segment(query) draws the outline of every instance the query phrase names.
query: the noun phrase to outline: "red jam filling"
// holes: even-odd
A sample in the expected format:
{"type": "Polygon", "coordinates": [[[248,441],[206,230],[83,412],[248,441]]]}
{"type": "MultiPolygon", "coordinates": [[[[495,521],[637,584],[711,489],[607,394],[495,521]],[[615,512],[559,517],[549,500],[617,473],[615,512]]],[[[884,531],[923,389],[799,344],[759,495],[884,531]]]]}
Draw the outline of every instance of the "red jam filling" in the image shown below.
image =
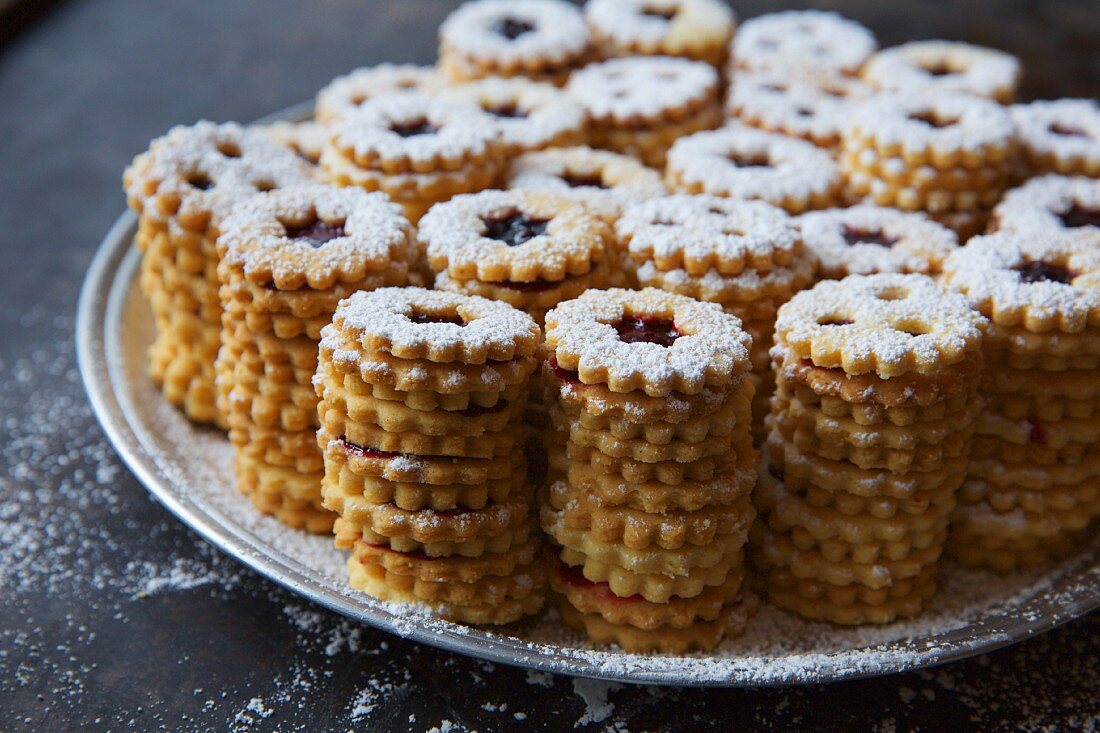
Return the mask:
{"type": "Polygon", "coordinates": [[[285,226],[287,237],[296,241],[302,241],[314,248],[319,248],[331,240],[345,236],[345,230],[343,224],[330,224],[319,219],[309,224],[301,227],[285,226]]]}
{"type": "Polygon", "coordinates": [[[573,587],[591,592],[599,596],[604,600],[621,603],[631,603],[644,600],[644,596],[637,594],[627,597],[619,597],[612,592],[608,583],[604,582],[594,582],[584,577],[582,568],[561,564],[558,569],[559,577],[567,584],[573,587]]]}
{"type": "Polygon", "coordinates": [[[628,316],[613,324],[612,325],[617,332],[620,340],[625,343],[653,343],[665,347],[669,347],[682,335],[672,320],[660,318],[639,316],[628,316]]]}
{"type": "Polygon", "coordinates": [[[420,119],[411,122],[403,123],[396,123],[390,126],[390,130],[401,137],[405,138],[423,135],[438,132],[439,128],[426,119],[420,119]]]}
{"type": "Polygon", "coordinates": [[[850,325],[854,322],[849,319],[837,317],[823,319],[818,321],[818,325],[829,326],[843,326],[850,325]]]}
{"type": "Polygon", "coordinates": [[[1058,216],[1066,228],[1077,228],[1087,226],[1095,226],[1100,227],[1100,211],[1086,209],[1074,204],[1070,209],[1058,216]]]}
{"type": "Polygon", "coordinates": [[[1088,137],[1087,133],[1083,130],[1079,128],[1062,125],[1058,123],[1053,123],[1047,129],[1052,133],[1060,136],[1073,137],[1079,137],[1083,138],[1088,137]]]}
{"type": "Polygon", "coordinates": [[[930,75],[936,77],[948,76],[956,73],[954,70],[942,65],[929,67],[924,70],[930,75]]]}
{"type": "Polygon", "coordinates": [[[485,237],[503,242],[510,247],[522,245],[535,237],[545,233],[549,220],[531,217],[521,212],[515,212],[507,215],[483,220],[486,228],[485,237]]]}
{"type": "Polygon", "coordinates": [[[557,361],[555,356],[550,356],[547,362],[551,372],[556,378],[565,383],[577,385],[581,384],[578,373],[574,371],[568,370],[560,366],[557,361]]]}
{"type": "Polygon", "coordinates": [[[495,25],[494,30],[499,34],[511,40],[513,40],[525,34],[535,30],[535,26],[524,21],[513,18],[504,18],[495,25]]]}
{"type": "Polygon", "coordinates": [[[671,21],[676,15],[678,11],[674,8],[669,8],[665,9],[661,8],[645,7],[642,11],[642,15],[649,17],[659,18],[665,21],[671,21]]]}
{"type": "Polygon", "coordinates": [[[572,188],[583,187],[592,187],[602,189],[609,188],[604,183],[600,174],[594,174],[566,173],[560,177],[566,184],[572,188]]]}
{"type": "Polygon", "coordinates": [[[339,438],[342,447],[347,453],[366,458],[389,459],[399,456],[399,453],[378,450],[373,448],[367,448],[351,442],[344,435],[339,438]]]}
{"type": "Polygon", "coordinates": [[[466,321],[460,316],[456,314],[452,315],[446,315],[426,313],[419,311],[415,311],[407,316],[408,320],[417,324],[434,324],[447,323],[462,326],[466,326],[466,321]]]}
{"type": "Polygon", "coordinates": [[[1028,440],[1030,444],[1047,445],[1048,441],[1048,437],[1046,432],[1040,424],[1032,420],[1028,420],[1029,428],[1028,440]]]}
{"type": "Polygon", "coordinates": [[[872,244],[886,247],[890,247],[898,241],[898,238],[890,237],[886,236],[881,230],[867,230],[850,227],[846,224],[842,226],[842,235],[847,245],[852,246],[858,244],[872,244]]]}
{"type": "Polygon", "coordinates": [[[1034,283],[1048,281],[1070,284],[1076,275],[1064,267],[1041,261],[1031,261],[1013,268],[1019,273],[1020,279],[1026,283],[1034,283]]]}
{"type": "Polygon", "coordinates": [[[510,290],[529,293],[545,292],[561,285],[562,281],[535,280],[527,282],[507,281],[491,281],[489,284],[510,290]]]}

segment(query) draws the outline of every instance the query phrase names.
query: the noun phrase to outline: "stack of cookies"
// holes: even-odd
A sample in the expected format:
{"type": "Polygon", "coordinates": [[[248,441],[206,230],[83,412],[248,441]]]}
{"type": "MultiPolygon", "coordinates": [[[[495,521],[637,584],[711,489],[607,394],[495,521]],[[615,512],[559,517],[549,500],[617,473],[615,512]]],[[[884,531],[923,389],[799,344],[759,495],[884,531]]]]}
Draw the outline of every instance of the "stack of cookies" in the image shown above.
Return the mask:
{"type": "Polygon", "coordinates": [[[762,422],[774,381],[768,356],[777,309],[798,291],[814,282],[817,260],[804,249],[798,230],[784,211],[763,202],[683,194],[651,199],[628,207],[616,224],[616,238],[641,287],[653,287],[721,305],[728,312],[736,315],[752,338],[750,356],[755,393],[753,408],[755,437],[762,437],[762,422]]]}
{"type": "Polygon", "coordinates": [[[955,230],[964,239],[984,230],[991,210],[1018,173],[1016,126],[1006,109],[996,103],[968,94],[919,92],[880,94],[857,106],[844,129],[839,161],[852,197],[865,197],[875,204],[910,211],[922,211],[955,230]]]}
{"type": "Polygon", "coordinates": [[[151,143],[148,151],[136,157],[123,176],[129,206],[140,215],[136,243],[142,253],[140,285],[153,310],[157,333],[149,352],[149,372],[167,399],[193,420],[227,427],[225,416],[217,410],[214,363],[220,345],[221,317],[218,289],[216,241],[222,222],[235,206],[258,192],[311,181],[312,169],[305,161],[261,132],[248,130],[234,123],[219,124],[203,121],[188,127],[176,127],[151,143]]]}
{"type": "Polygon", "coordinates": [[[978,424],[971,455],[970,474],[960,493],[960,505],[952,522],[951,549],[962,562],[1003,571],[1038,564],[1071,551],[1075,541],[1100,513],[1100,381],[1097,377],[1100,355],[1100,239],[1049,235],[1043,238],[1006,232],[976,238],[949,259],[945,268],[945,283],[967,295],[992,322],[986,341],[982,393],[987,405],[978,424]]]}
{"type": "Polygon", "coordinates": [[[541,511],[542,528],[560,548],[561,563],[550,575],[564,621],[600,643],[614,643],[628,651],[678,652],[715,647],[723,637],[739,634],[754,604],[743,596],[743,549],[754,514],[749,498],[757,455],[749,438],[749,408],[753,386],[747,378],[749,338],[735,317],[712,305],[654,289],[590,291],[548,313],[545,372],[552,420],[558,433],[551,446],[555,482],[548,489],[541,511]]]}
{"type": "Polygon", "coordinates": [[[957,491],[964,478],[977,408],[976,396],[982,361],[981,345],[985,321],[966,302],[923,275],[879,274],[823,282],[797,295],[780,309],[772,353],[778,380],[755,500],[761,518],[754,529],[754,561],[765,575],[771,602],[807,617],[841,624],[884,623],[921,612],[934,592],[937,569],[957,491]]]}
{"type": "Polygon", "coordinates": [[[291,526],[329,533],[335,516],[321,504],[322,457],[315,438],[318,425],[317,400],[313,387],[321,329],[328,324],[339,301],[356,291],[405,284],[414,252],[410,226],[398,207],[381,194],[314,184],[259,194],[234,209],[217,241],[222,317],[221,347],[215,367],[221,412],[227,416],[239,488],[257,508],[291,526]]]}
{"type": "Polygon", "coordinates": [[[446,619],[473,624],[503,624],[541,609],[545,578],[539,562],[530,513],[532,494],[525,476],[520,426],[541,331],[531,318],[508,305],[477,297],[412,288],[387,288],[355,294],[342,302],[322,337],[316,383],[321,427],[317,439],[324,453],[324,505],[340,515],[335,524],[336,547],[353,550],[348,562],[351,585],[385,601],[425,603],[446,619]]]}

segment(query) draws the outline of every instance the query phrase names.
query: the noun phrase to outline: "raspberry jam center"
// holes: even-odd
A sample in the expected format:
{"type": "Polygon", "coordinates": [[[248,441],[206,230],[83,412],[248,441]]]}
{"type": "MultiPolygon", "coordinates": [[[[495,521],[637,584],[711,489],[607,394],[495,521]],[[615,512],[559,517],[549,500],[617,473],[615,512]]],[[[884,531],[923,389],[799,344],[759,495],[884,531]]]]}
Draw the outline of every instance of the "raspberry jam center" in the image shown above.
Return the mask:
{"type": "Polygon", "coordinates": [[[1074,204],[1070,209],[1058,216],[1066,228],[1078,228],[1086,226],[1095,226],[1100,227],[1100,211],[1087,209],[1074,204]]]}
{"type": "Polygon", "coordinates": [[[555,357],[551,356],[548,360],[547,363],[552,374],[556,378],[564,383],[576,385],[580,383],[579,376],[577,372],[566,369],[560,366],[555,357]]]}
{"type": "Polygon", "coordinates": [[[1040,424],[1032,420],[1028,420],[1029,428],[1028,440],[1030,444],[1046,445],[1048,441],[1048,437],[1046,432],[1040,424]]]}
{"type": "Polygon", "coordinates": [[[496,286],[517,292],[530,293],[534,293],[545,292],[561,285],[562,281],[537,280],[524,282],[516,281],[497,281],[490,283],[496,286]]]}
{"type": "Polygon", "coordinates": [[[676,327],[673,321],[661,318],[640,316],[628,316],[613,324],[620,340],[625,343],[653,343],[665,347],[670,347],[682,334],[676,327]]]}
{"type": "Polygon", "coordinates": [[[499,400],[491,406],[485,406],[474,404],[462,410],[457,413],[466,417],[475,417],[483,415],[498,413],[502,411],[508,406],[508,402],[504,400],[499,400]]]}
{"type": "Polygon", "coordinates": [[[1033,283],[1049,281],[1067,284],[1072,282],[1074,274],[1065,267],[1041,261],[1031,261],[1014,268],[1019,274],[1020,279],[1026,283],[1033,283]]]}
{"type": "Polygon", "coordinates": [[[410,321],[417,324],[436,324],[447,323],[462,326],[466,326],[466,321],[460,316],[456,314],[447,314],[449,315],[431,313],[427,313],[420,311],[415,311],[407,316],[410,321]]]}
{"type": "Polygon", "coordinates": [[[597,174],[566,173],[561,178],[566,184],[572,188],[583,187],[593,187],[603,189],[609,188],[604,183],[601,176],[597,174]]]}
{"type": "Polygon", "coordinates": [[[214,183],[206,174],[200,173],[196,173],[189,176],[186,180],[190,186],[201,191],[206,191],[213,187],[214,183]]]}
{"type": "Polygon", "coordinates": [[[392,124],[389,129],[401,137],[405,138],[436,133],[440,129],[425,118],[408,122],[392,124]]]}
{"type": "Polygon", "coordinates": [[[886,247],[890,247],[898,241],[898,238],[890,237],[886,236],[881,230],[868,230],[850,227],[847,225],[843,225],[842,230],[842,235],[847,245],[852,246],[858,244],[872,244],[886,247]]]}
{"type": "Polygon", "coordinates": [[[944,65],[939,65],[926,68],[925,71],[930,75],[936,77],[950,76],[956,73],[954,70],[944,65]]]}
{"type": "Polygon", "coordinates": [[[534,31],[535,27],[531,24],[527,22],[513,18],[505,18],[498,22],[494,28],[497,33],[510,40],[514,40],[527,33],[534,31]]]}
{"type": "Polygon", "coordinates": [[[642,11],[642,15],[649,17],[658,18],[667,21],[671,21],[676,15],[678,11],[674,8],[667,8],[667,9],[651,7],[645,7],[642,11]]]}
{"type": "Polygon", "coordinates": [[[348,440],[345,435],[339,438],[341,446],[347,453],[366,458],[388,459],[396,457],[401,454],[361,446],[348,440]]]}
{"type": "Polygon", "coordinates": [[[483,220],[486,228],[485,237],[504,242],[509,247],[522,245],[535,237],[545,233],[549,220],[531,217],[521,211],[501,217],[497,217],[483,220]]]}
{"type": "Polygon", "coordinates": [[[314,248],[319,248],[331,240],[345,236],[345,230],[343,224],[332,224],[319,220],[317,220],[309,224],[297,227],[284,225],[288,238],[308,244],[314,248]]]}

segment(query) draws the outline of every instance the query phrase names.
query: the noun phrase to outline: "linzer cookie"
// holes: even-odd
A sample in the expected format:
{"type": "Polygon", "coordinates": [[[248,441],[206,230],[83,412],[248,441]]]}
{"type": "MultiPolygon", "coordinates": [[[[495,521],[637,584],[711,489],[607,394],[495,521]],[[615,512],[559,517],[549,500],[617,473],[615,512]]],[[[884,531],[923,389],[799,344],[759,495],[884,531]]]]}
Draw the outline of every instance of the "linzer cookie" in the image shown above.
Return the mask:
{"type": "Polygon", "coordinates": [[[169,403],[181,408],[190,419],[226,427],[225,417],[217,410],[214,365],[220,343],[221,311],[218,292],[216,240],[223,220],[235,205],[261,191],[311,181],[311,167],[289,150],[259,132],[247,130],[234,123],[219,124],[203,121],[188,127],[177,127],[151,143],[148,151],[136,157],[123,176],[129,206],[140,216],[136,243],[142,253],[140,285],[153,310],[157,333],[149,352],[149,372],[169,403]]]}
{"type": "Polygon", "coordinates": [[[446,619],[475,624],[503,624],[541,609],[546,578],[531,530],[531,493],[518,437],[541,331],[528,316],[506,304],[470,296],[412,288],[387,288],[356,294],[342,301],[323,334],[315,383],[321,427],[316,436],[324,454],[323,502],[340,515],[335,527],[337,547],[354,551],[348,563],[351,585],[383,600],[424,603],[446,619]],[[443,398],[427,402],[421,394],[438,383],[471,397],[454,405],[443,398]],[[420,371],[435,377],[407,378],[422,384],[418,392],[404,390],[385,375],[420,371]],[[509,375],[509,384],[489,387],[500,379],[479,380],[478,371],[509,375]]]}
{"type": "Polygon", "coordinates": [[[716,127],[722,120],[717,71],[707,64],[680,58],[654,56],[619,58],[590,65],[572,75],[566,89],[583,105],[590,117],[589,139],[592,146],[635,156],[647,165],[660,167],[664,164],[666,153],[676,139],[699,131],[716,127]]]}
{"type": "Polygon", "coordinates": [[[666,189],[659,173],[631,156],[585,147],[552,148],[523,154],[512,161],[507,177],[506,188],[558,195],[583,204],[588,210],[608,223],[612,225],[626,205],[665,194],[666,189]]]}
{"type": "Polygon", "coordinates": [[[318,92],[315,105],[314,116],[317,121],[326,126],[346,116],[374,98],[405,92],[417,91],[431,95],[443,87],[443,80],[436,68],[404,64],[383,63],[376,66],[359,68],[345,75],[337,77],[318,92]]]}
{"type": "Polygon", "coordinates": [[[331,123],[329,140],[322,154],[321,166],[326,177],[336,184],[358,186],[369,191],[381,190],[403,207],[410,221],[416,222],[431,205],[458,194],[481,190],[493,184],[502,171],[504,148],[495,119],[473,104],[427,96],[417,91],[377,97],[365,103],[357,110],[331,123]]]}
{"type": "Polygon", "coordinates": [[[316,444],[317,412],[312,383],[321,328],[328,322],[339,301],[357,290],[405,284],[412,252],[410,226],[397,207],[380,194],[310,184],[262,194],[238,206],[225,221],[218,241],[220,294],[223,311],[222,345],[216,366],[220,410],[227,416],[240,489],[259,508],[288,524],[318,532],[330,532],[334,516],[321,506],[322,455],[316,444]]]}
{"type": "Polygon", "coordinates": [[[855,75],[877,47],[877,41],[867,28],[834,12],[815,10],[791,10],[761,15],[744,22],[734,37],[731,62],[736,68],[749,71],[778,70],[790,73],[817,73],[855,75]]]}
{"type": "Polygon", "coordinates": [[[761,519],[753,528],[753,560],[765,574],[770,601],[803,616],[842,624],[885,623],[921,612],[934,594],[936,569],[965,470],[978,407],[976,397],[985,322],[966,302],[923,275],[877,274],[823,282],[793,298],[779,310],[772,353],[777,379],[764,450],[766,456],[754,500],[761,519]]]}
{"type": "Polygon", "coordinates": [[[552,424],[561,443],[559,478],[549,486],[540,514],[543,529],[560,548],[561,563],[550,579],[566,623],[585,631],[595,643],[616,644],[628,651],[681,651],[712,648],[725,637],[738,634],[755,605],[743,585],[743,549],[754,514],[749,498],[756,455],[748,435],[753,384],[747,379],[749,338],[736,317],[723,313],[718,306],[650,289],[594,291],[562,304],[548,314],[544,374],[552,424]]]}
{"type": "Polygon", "coordinates": [[[580,11],[573,5],[562,0],[475,0],[462,5],[448,16],[439,29],[440,43],[439,66],[443,74],[452,81],[461,82],[493,76],[506,77],[521,76],[562,86],[572,71],[587,62],[590,56],[588,32],[580,11]]]}
{"type": "Polygon", "coordinates": [[[827,208],[840,202],[843,181],[840,170],[831,156],[811,143],[778,134],[768,133],[737,122],[732,122],[721,129],[697,133],[678,140],[669,152],[666,179],[671,189],[686,193],[703,193],[733,198],[762,200],[796,214],[813,209],[827,208]]]}
{"type": "Polygon", "coordinates": [[[880,95],[860,104],[845,129],[839,161],[851,193],[881,206],[888,206],[908,211],[923,211],[939,220],[970,229],[983,228],[989,212],[1016,176],[1017,144],[1015,125],[1003,106],[971,95],[919,92],[880,95]]]}
{"type": "Polygon", "coordinates": [[[1010,190],[994,210],[990,229],[996,231],[1005,230],[1015,232],[1024,237],[1039,239],[1071,237],[1085,238],[1100,244],[1100,181],[1082,176],[1068,177],[1050,174],[1029,181],[1021,187],[1010,190]]]}
{"type": "Polygon", "coordinates": [[[924,215],[868,205],[859,205],[844,209],[834,209],[804,214],[796,220],[806,248],[815,254],[820,264],[819,277],[826,279],[841,279],[852,274],[871,274],[883,272],[898,272],[934,275],[940,272],[943,262],[958,246],[958,239],[954,231],[933,221],[924,215]]]}
{"type": "Polygon", "coordinates": [[[985,97],[1006,104],[1014,99],[1020,76],[1020,64],[1016,57],[998,50],[965,43],[936,40],[910,42],[880,51],[869,60],[863,70],[863,79],[878,89],[907,93],[919,92],[933,95],[963,93],[985,97]]]}
{"type": "Polygon", "coordinates": [[[1078,405],[1095,404],[1100,393],[1094,371],[1100,363],[1100,260],[1096,243],[1078,237],[1050,235],[1039,237],[1009,231],[976,238],[946,261],[944,282],[968,296],[992,323],[985,350],[988,365],[981,389],[989,404],[978,424],[968,475],[952,525],[951,549],[964,563],[1006,570],[1037,564],[1069,552],[1090,522],[1100,515],[1100,498],[1093,489],[1100,471],[1100,443],[1091,418],[1077,419],[1058,406],[1071,401],[1078,405]]]}
{"type": "Polygon", "coordinates": [[[585,5],[584,12],[597,53],[602,56],[677,56],[705,62],[720,69],[725,65],[737,18],[728,5],[718,0],[593,0],[585,5]]]}
{"type": "Polygon", "coordinates": [[[870,95],[870,88],[856,79],[840,75],[794,75],[775,70],[762,71],[738,74],[731,83],[726,104],[727,112],[747,124],[767,131],[805,139],[820,147],[833,148],[838,145],[842,128],[846,123],[856,102],[870,95]]]}
{"type": "Polygon", "coordinates": [[[509,189],[462,196],[434,207],[421,221],[418,236],[436,280],[436,288],[485,296],[506,302],[525,311],[541,322],[547,310],[562,301],[575,297],[588,288],[606,286],[611,281],[616,263],[607,226],[578,202],[556,196],[509,189]]]}
{"type": "Polygon", "coordinates": [[[778,307],[797,291],[812,284],[816,265],[812,255],[806,252],[791,219],[781,210],[763,202],[719,198],[714,196],[677,194],[630,206],[615,226],[619,246],[631,260],[640,284],[718,303],[728,312],[738,316],[753,340],[750,355],[755,393],[753,410],[754,426],[758,439],[772,383],[768,352],[771,345],[774,320],[778,307]]]}
{"type": "Polygon", "coordinates": [[[1076,99],[1044,100],[1012,106],[1009,111],[1017,125],[1022,149],[1030,170],[1036,173],[1052,172],[1067,175],[1084,175],[1093,178],[1100,178],[1100,106],[1095,99],[1076,99]]]}
{"type": "Polygon", "coordinates": [[[474,104],[496,119],[502,141],[509,155],[546,148],[582,144],[586,137],[586,114],[581,105],[564,92],[551,85],[520,78],[505,79],[490,78],[452,87],[442,93],[443,96],[474,104]]]}

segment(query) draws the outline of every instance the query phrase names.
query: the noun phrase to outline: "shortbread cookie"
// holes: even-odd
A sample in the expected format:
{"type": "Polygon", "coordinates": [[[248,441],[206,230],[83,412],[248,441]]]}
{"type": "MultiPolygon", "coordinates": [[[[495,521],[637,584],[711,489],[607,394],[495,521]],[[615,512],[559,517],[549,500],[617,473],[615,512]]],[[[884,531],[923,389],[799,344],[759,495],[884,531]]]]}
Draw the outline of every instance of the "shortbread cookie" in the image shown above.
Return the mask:
{"type": "Polygon", "coordinates": [[[852,274],[870,274],[884,272],[898,272],[934,275],[940,272],[943,262],[958,246],[958,239],[954,232],[917,213],[909,213],[868,205],[861,205],[845,209],[835,209],[805,214],[797,219],[805,246],[818,257],[820,278],[841,279],[852,274]]]}
{"type": "Polygon", "coordinates": [[[863,70],[863,78],[874,87],[884,90],[907,92],[922,92],[936,95],[944,93],[964,93],[987,97],[1003,104],[1013,102],[1020,77],[1020,63],[1016,57],[998,50],[960,42],[929,40],[925,41],[913,41],[880,51],[869,60],[863,70]]]}
{"type": "Polygon", "coordinates": [[[576,72],[567,84],[567,91],[583,105],[590,117],[589,139],[591,146],[633,155],[649,166],[659,167],[664,164],[667,151],[677,138],[716,127],[721,121],[717,72],[707,64],[686,59],[660,56],[617,58],[590,65],[576,72]]]}
{"type": "Polygon", "coordinates": [[[434,208],[420,223],[419,238],[438,285],[448,290],[499,295],[538,318],[561,299],[580,294],[581,288],[606,286],[611,277],[613,261],[606,225],[579,203],[550,194],[539,194],[518,190],[490,191],[459,197],[434,208]],[[496,291],[509,291],[514,297],[496,291]]]}
{"type": "Polygon", "coordinates": [[[1030,180],[1022,186],[1008,192],[994,210],[990,228],[995,231],[1006,230],[1018,233],[1024,237],[1040,239],[1067,237],[1085,237],[1100,244],[1100,181],[1082,176],[1068,177],[1052,174],[1030,180]]]}
{"type": "Polygon", "coordinates": [[[573,5],[562,0],[473,0],[462,5],[448,16],[439,29],[440,45],[439,66],[444,75],[455,83],[492,76],[509,77],[522,76],[562,86],[572,70],[586,63],[589,58],[588,32],[580,11],[573,5]]]}
{"type": "Polygon", "coordinates": [[[1017,140],[1013,121],[1003,106],[971,95],[918,91],[878,95],[858,105],[844,131],[840,165],[853,195],[869,197],[876,204],[911,211],[922,210],[937,216],[988,212],[1015,177],[1017,140]]]}
{"type": "Polygon", "coordinates": [[[408,585],[393,577],[381,567],[351,556],[347,562],[351,586],[381,600],[399,603],[413,603],[427,606],[439,617],[459,623],[475,625],[500,625],[509,623],[541,610],[544,600],[545,571],[537,562],[490,584],[483,580],[473,588],[463,589],[462,596],[468,600],[461,602],[450,600],[446,593],[457,594],[454,585],[446,584],[447,590],[441,591],[434,586],[421,583],[408,585]],[[499,596],[496,603],[483,600],[489,587],[494,588],[494,595],[499,596]]]}
{"type": "Polygon", "coordinates": [[[203,121],[189,127],[177,127],[151,143],[148,151],[136,157],[123,176],[128,204],[140,216],[136,244],[142,252],[140,284],[153,309],[157,334],[149,351],[150,373],[168,401],[194,420],[226,427],[225,418],[217,409],[213,366],[220,343],[221,311],[218,293],[216,240],[223,220],[233,206],[258,192],[311,181],[311,166],[295,154],[260,132],[248,130],[234,123],[219,124],[203,121]]]}
{"type": "Polygon", "coordinates": [[[727,97],[726,107],[729,114],[754,127],[767,131],[805,139],[823,148],[834,148],[839,144],[841,132],[857,102],[870,95],[870,88],[856,79],[841,75],[798,75],[772,69],[756,72],[735,75],[727,97]]]}
{"type": "Polygon", "coordinates": [[[560,305],[547,316],[546,345],[560,367],[576,372],[584,384],[606,383],[613,392],[626,392],[639,389],[653,396],[667,396],[673,392],[696,394],[706,385],[721,386],[730,384],[736,375],[748,368],[748,336],[741,330],[738,318],[723,313],[719,307],[653,289],[640,291],[610,290],[587,292],[579,298],[560,305]]]}
{"type": "Polygon", "coordinates": [[[709,63],[717,68],[724,67],[737,18],[729,6],[719,0],[594,0],[585,5],[584,12],[597,52],[602,56],[678,56],[709,63]]]}
{"type": "Polygon", "coordinates": [[[899,619],[913,617],[929,606],[936,589],[936,566],[930,566],[920,576],[900,580],[888,588],[870,589],[856,584],[837,586],[814,580],[798,579],[786,571],[774,571],[769,576],[768,599],[771,603],[810,619],[822,620],[841,625],[887,624],[899,619]]]}
{"type": "Polygon", "coordinates": [[[878,46],[874,36],[867,28],[834,12],[815,10],[791,10],[761,15],[744,22],[733,39],[732,62],[737,68],[747,70],[778,70],[797,73],[818,72],[851,75],[857,73],[878,46]]]}
{"type": "Polygon", "coordinates": [[[217,244],[223,313],[222,346],[216,365],[219,405],[227,418],[236,452],[240,487],[262,511],[271,510],[288,524],[330,530],[316,518],[296,519],[288,503],[308,501],[314,514],[320,514],[322,461],[314,434],[319,426],[316,400],[311,383],[320,322],[328,320],[340,299],[381,279],[391,285],[403,284],[411,251],[411,228],[397,207],[380,194],[320,185],[292,186],[259,195],[237,206],[224,222],[217,244]],[[306,367],[302,370],[277,368],[286,362],[306,367]],[[259,362],[249,358],[250,352],[262,357],[259,362]]]}
{"type": "Polygon", "coordinates": [[[734,121],[721,129],[694,134],[677,141],[669,152],[666,180],[671,189],[694,194],[703,193],[734,198],[763,200],[794,214],[835,205],[839,200],[842,184],[840,170],[828,153],[808,142],[762,131],[734,121]]]}
{"type": "Polygon", "coordinates": [[[495,119],[508,155],[547,148],[581,144],[586,140],[586,113],[579,103],[560,90],[550,85],[519,78],[507,79],[489,78],[448,88],[442,94],[446,97],[475,104],[495,119]]]}
{"type": "Polygon", "coordinates": [[[366,102],[378,97],[404,92],[417,91],[432,94],[444,87],[443,78],[434,67],[399,64],[383,63],[375,66],[358,68],[347,74],[337,77],[318,92],[313,117],[323,125],[327,126],[357,110],[366,102]]]}
{"type": "Polygon", "coordinates": [[[531,539],[497,553],[484,554],[478,557],[429,557],[422,554],[398,552],[387,546],[373,545],[360,539],[354,541],[351,548],[354,556],[361,562],[380,566],[391,574],[422,581],[437,583],[448,582],[473,583],[487,577],[508,576],[519,567],[529,565],[537,560],[539,544],[531,539]]]}
{"type": "Polygon", "coordinates": [[[853,276],[841,281],[825,281],[797,295],[780,309],[776,325],[777,348],[789,349],[796,358],[809,359],[816,367],[841,368],[848,375],[874,374],[886,380],[910,373],[931,374],[942,371],[980,350],[986,320],[972,310],[966,299],[949,293],[928,277],[917,275],[880,274],[867,276],[853,276]]]}
{"type": "Polygon", "coordinates": [[[291,150],[301,158],[311,165],[317,166],[328,134],[325,127],[316,121],[310,120],[301,122],[292,122],[280,121],[265,125],[254,125],[251,129],[260,131],[291,150]]]}
{"type": "Polygon", "coordinates": [[[610,224],[614,223],[624,207],[634,203],[665,194],[666,189],[659,173],[631,156],[584,147],[571,147],[543,150],[524,154],[512,160],[505,187],[540,193],[549,193],[582,203],[594,214],[610,224]]]}
{"type": "Polygon", "coordinates": [[[494,118],[472,103],[462,103],[416,92],[406,92],[378,97],[365,103],[357,110],[331,123],[329,140],[322,154],[321,166],[326,177],[339,185],[354,185],[370,191],[381,190],[403,206],[411,221],[417,221],[430,206],[458,194],[481,190],[493,184],[502,171],[504,148],[494,118]]]}
{"type": "Polygon", "coordinates": [[[1093,178],[1100,178],[1100,106],[1095,99],[1073,99],[1043,100],[1012,106],[1009,111],[1017,125],[1022,149],[1031,171],[1038,173],[1054,172],[1064,175],[1084,175],[1093,178]]]}

